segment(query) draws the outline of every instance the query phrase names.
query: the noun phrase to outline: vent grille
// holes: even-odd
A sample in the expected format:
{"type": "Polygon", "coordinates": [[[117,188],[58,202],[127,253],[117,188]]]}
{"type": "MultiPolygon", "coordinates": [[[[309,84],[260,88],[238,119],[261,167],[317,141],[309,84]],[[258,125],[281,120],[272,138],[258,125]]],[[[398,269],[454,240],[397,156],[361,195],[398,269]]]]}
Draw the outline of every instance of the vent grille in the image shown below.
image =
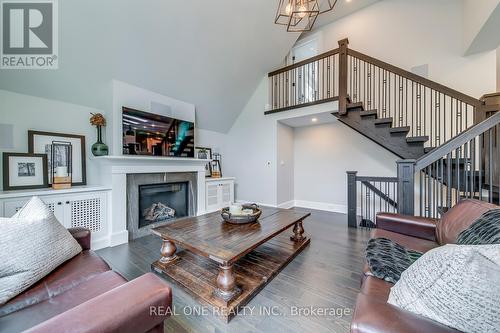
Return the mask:
{"type": "Polygon", "coordinates": [[[89,229],[94,232],[100,231],[102,227],[101,204],[100,198],[91,198],[93,199],[77,200],[71,202],[71,227],[84,227],[89,229]]]}

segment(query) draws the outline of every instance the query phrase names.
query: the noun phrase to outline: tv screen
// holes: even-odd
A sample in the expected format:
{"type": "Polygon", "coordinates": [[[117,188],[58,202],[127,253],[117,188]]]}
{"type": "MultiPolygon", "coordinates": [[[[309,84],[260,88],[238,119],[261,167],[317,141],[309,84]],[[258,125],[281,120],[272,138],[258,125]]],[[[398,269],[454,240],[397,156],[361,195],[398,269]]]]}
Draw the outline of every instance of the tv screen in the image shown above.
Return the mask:
{"type": "Polygon", "coordinates": [[[165,116],[158,115],[125,107],[122,107],[123,155],[146,155],[155,156],[194,157],[194,123],[165,116]]]}

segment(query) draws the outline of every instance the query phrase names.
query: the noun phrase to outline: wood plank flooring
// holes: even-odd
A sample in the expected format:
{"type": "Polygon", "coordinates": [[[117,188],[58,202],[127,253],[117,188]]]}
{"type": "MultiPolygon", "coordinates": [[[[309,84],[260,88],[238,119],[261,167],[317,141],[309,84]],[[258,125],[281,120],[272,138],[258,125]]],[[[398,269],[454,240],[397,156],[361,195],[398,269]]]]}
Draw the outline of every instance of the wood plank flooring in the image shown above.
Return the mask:
{"type": "MultiPolygon", "coordinates": [[[[311,237],[311,243],[247,304],[249,305],[228,324],[223,323],[217,316],[207,312],[205,308],[187,293],[167,280],[173,287],[175,315],[166,321],[165,332],[287,332],[348,332],[360,280],[366,242],[369,238],[369,231],[365,229],[348,229],[346,215],[298,208],[293,209],[300,211],[310,211],[312,214],[304,225],[305,230],[311,237]],[[323,314],[311,313],[311,309],[315,311],[325,309],[323,314]]],[[[97,251],[109,264],[115,270],[130,280],[151,271],[151,263],[158,259],[161,240],[156,236],[150,235],[126,244],[97,251]]]]}

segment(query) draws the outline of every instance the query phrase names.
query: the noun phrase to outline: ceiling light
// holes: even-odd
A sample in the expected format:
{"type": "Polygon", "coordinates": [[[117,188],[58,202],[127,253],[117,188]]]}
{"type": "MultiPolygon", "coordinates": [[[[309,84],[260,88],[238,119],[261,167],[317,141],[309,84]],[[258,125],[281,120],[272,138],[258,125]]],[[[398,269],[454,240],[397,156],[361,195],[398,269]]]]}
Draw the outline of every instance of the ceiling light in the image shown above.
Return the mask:
{"type": "Polygon", "coordinates": [[[279,0],[279,4],[275,19],[275,24],[286,25],[287,27],[287,31],[292,32],[299,32],[310,31],[313,27],[318,15],[332,10],[336,4],[338,0],[279,0]]]}
{"type": "Polygon", "coordinates": [[[313,122],[317,122],[318,119],[316,118],[312,118],[311,121],[313,122]]]}

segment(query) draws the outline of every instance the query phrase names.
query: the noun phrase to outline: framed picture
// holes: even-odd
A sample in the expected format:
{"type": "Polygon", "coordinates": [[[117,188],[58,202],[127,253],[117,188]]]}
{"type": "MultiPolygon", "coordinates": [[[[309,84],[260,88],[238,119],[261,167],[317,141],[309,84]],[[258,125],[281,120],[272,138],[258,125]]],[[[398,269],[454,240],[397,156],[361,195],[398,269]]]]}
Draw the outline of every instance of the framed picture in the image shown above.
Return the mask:
{"type": "MultiPolygon", "coordinates": [[[[203,147],[195,147],[195,158],[202,159],[212,159],[212,150],[211,148],[203,147]]],[[[205,166],[205,176],[207,177],[211,177],[212,175],[211,163],[209,161],[205,166]]]]}
{"type": "MultiPolygon", "coordinates": [[[[48,161],[48,172],[51,173],[52,168],[58,166],[51,162],[51,146],[53,142],[58,142],[62,141],[71,144],[72,150],[71,172],[72,178],[72,185],[86,185],[86,153],[85,136],[59,133],[45,132],[30,130],[28,132],[28,149],[30,153],[42,154],[46,154],[48,161]]],[[[49,184],[51,184],[51,180],[49,178],[49,184]]]]}
{"type": "Polygon", "coordinates": [[[31,189],[44,188],[48,187],[48,177],[47,154],[15,153],[11,153],[3,152],[3,190],[14,190],[31,189]]]}

